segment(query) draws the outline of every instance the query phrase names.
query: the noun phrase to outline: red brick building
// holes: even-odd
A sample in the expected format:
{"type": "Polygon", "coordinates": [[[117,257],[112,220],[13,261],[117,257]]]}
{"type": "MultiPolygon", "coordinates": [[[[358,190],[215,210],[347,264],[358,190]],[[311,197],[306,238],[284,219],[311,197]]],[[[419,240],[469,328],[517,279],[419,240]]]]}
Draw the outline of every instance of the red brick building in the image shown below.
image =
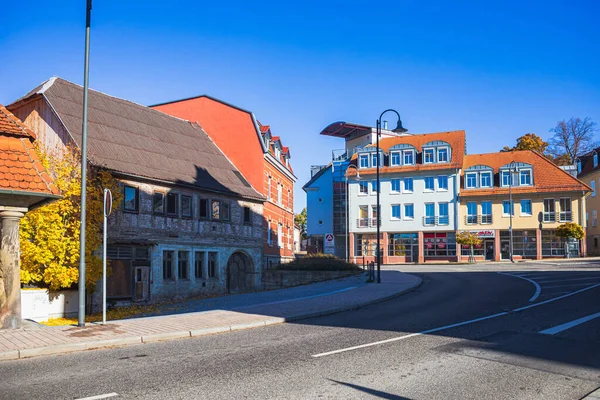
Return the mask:
{"type": "Polygon", "coordinates": [[[290,149],[284,146],[278,136],[273,136],[269,126],[260,124],[251,112],[206,95],[151,106],[165,113],[194,122],[198,122],[216,144],[257,191],[266,197],[264,208],[264,255],[265,267],[293,259],[294,237],[293,186],[296,180],[290,162],[290,149]]]}

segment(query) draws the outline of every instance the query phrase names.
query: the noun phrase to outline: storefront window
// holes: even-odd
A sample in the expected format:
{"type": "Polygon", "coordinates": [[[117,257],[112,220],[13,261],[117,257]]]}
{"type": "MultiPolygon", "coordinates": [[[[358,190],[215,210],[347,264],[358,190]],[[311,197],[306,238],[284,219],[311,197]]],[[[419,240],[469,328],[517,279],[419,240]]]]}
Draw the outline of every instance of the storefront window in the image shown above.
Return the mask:
{"type": "Polygon", "coordinates": [[[375,252],[377,247],[377,235],[356,235],[356,256],[375,256],[375,252]]]}
{"type": "MultiPolygon", "coordinates": [[[[536,231],[523,231],[515,230],[513,233],[513,255],[515,255],[530,258],[535,258],[537,254],[537,244],[536,231]]],[[[506,248],[510,243],[510,231],[500,231],[501,242],[505,243],[503,250],[505,253],[510,250],[506,248]]],[[[506,254],[503,258],[507,258],[506,254]]]]}
{"type": "Polygon", "coordinates": [[[579,241],[571,238],[568,242],[566,238],[557,237],[554,230],[542,230],[542,256],[547,257],[564,257],[567,246],[571,257],[579,257],[579,241]]]}
{"type": "Polygon", "coordinates": [[[412,261],[416,261],[416,257],[418,256],[418,235],[415,233],[389,233],[388,236],[388,256],[406,256],[408,260],[412,261]]]}
{"type": "Polygon", "coordinates": [[[425,257],[441,257],[456,256],[456,248],[455,233],[449,232],[451,233],[424,233],[424,253],[425,257]]]}

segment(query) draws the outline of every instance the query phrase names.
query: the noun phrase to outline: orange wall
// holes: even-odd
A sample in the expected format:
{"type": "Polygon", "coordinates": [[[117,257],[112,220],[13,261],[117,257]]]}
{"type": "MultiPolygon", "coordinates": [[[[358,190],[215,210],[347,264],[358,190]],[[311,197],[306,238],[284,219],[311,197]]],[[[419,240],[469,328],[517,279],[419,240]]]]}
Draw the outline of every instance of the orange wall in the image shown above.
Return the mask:
{"type": "Polygon", "coordinates": [[[201,97],[162,105],[154,106],[155,109],[174,116],[194,122],[198,122],[216,144],[249,182],[258,192],[262,192],[263,184],[263,150],[250,114],[206,97],[201,97]]]}
{"type": "Polygon", "coordinates": [[[293,256],[293,228],[294,224],[293,205],[293,182],[265,159],[264,162],[264,174],[263,193],[267,199],[265,203],[264,210],[265,227],[271,229],[272,235],[271,245],[269,245],[265,237],[265,242],[264,251],[265,255],[274,255],[279,254],[283,256],[293,256]],[[277,246],[277,226],[280,222],[283,226],[283,248],[279,249],[277,246]],[[282,185],[282,205],[277,205],[277,184],[282,185]],[[268,188],[269,176],[271,179],[271,194],[270,197],[268,188]]]}

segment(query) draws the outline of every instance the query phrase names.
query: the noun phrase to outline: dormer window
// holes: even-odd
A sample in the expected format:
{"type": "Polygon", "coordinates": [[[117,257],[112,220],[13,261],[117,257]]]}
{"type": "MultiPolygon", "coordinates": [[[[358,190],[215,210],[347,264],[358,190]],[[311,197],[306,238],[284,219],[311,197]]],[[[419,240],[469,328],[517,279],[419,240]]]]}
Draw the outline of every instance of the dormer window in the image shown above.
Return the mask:
{"type": "Polygon", "coordinates": [[[465,170],[464,179],[464,185],[465,189],[484,188],[489,188],[493,187],[493,169],[486,165],[477,165],[469,167],[465,170]]]}
{"type": "Polygon", "coordinates": [[[433,163],[435,162],[434,155],[435,157],[434,149],[424,149],[423,151],[423,155],[424,163],[433,163]]]}
{"type": "Polygon", "coordinates": [[[275,151],[275,157],[278,159],[280,159],[280,150],[276,145],[274,149],[275,151]]]}
{"type": "Polygon", "coordinates": [[[448,162],[448,148],[442,147],[443,148],[438,148],[438,163],[447,162],[448,162]]]}
{"type": "Polygon", "coordinates": [[[531,165],[526,163],[518,162],[514,162],[506,165],[500,168],[501,184],[502,187],[515,186],[533,186],[533,169],[531,165]]]}
{"type": "Polygon", "coordinates": [[[359,157],[359,164],[360,168],[369,168],[369,155],[367,154],[361,154],[359,157]]]}
{"type": "Polygon", "coordinates": [[[510,178],[510,171],[506,170],[505,170],[501,172],[502,182],[502,186],[509,186],[511,185],[510,178]]]}
{"type": "Polygon", "coordinates": [[[403,152],[404,158],[404,165],[414,165],[415,163],[415,152],[412,150],[408,150],[403,152]]]}
{"type": "Polygon", "coordinates": [[[466,188],[476,188],[477,186],[477,173],[467,173],[465,183],[466,181],[466,188]]]}
{"type": "Polygon", "coordinates": [[[492,173],[491,171],[489,172],[481,172],[480,176],[480,186],[483,188],[488,188],[492,187],[492,173]]]}
{"type": "Polygon", "coordinates": [[[390,165],[393,166],[397,166],[401,165],[401,153],[399,152],[391,152],[390,155],[390,165]]]}
{"type": "Polygon", "coordinates": [[[593,157],[593,166],[595,169],[598,165],[598,153],[594,152],[593,157]]]}
{"type": "MultiPolygon", "coordinates": [[[[373,168],[376,167],[377,167],[378,163],[378,158],[380,155],[381,154],[376,152],[371,154],[371,163],[373,168]]],[[[379,164],[380,168],[381,166],[381,164],[379,164]]]]}
{"type": "Polygon", "coordinates": [[[530,186],[531,184],[531,170],[527,170],[529,169],[525,170],[521,170],[520,173],[520,185],[523,186],[530,186]]]}

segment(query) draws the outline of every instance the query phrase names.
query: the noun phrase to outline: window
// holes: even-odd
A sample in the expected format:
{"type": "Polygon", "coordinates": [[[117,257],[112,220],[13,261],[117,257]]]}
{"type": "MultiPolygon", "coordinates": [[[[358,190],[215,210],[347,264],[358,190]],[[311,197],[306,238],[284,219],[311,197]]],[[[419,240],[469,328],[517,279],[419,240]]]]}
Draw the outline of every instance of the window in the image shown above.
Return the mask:
{"type": "Polygon", "coordinates": [[[279,184],[278,183],[277,190],[277,203],[278,205],[282,205],[282,195],[283,185],[279,184]]]}
{"type": "Polygon", "coordinates": [[[216,252],[209,252],[208,255],[208,278],[216,278],[217,276],[218,260],[218,253],[216,252]]]}
{"type": "Polygon", "coordinates": [[[531,185],[531,170],[523,170],[521,171],[520,172],[520,185],[527,185],[527,186],[531,185]]]}
{"type": "Polygon", "coordinates": [[[245,206],[243,207],[244,211],[244,215],[243,220],[244,224],[251,224],[251,211],[249,207],[245,206]]]}
{"type": "Polygon", "coordinates": [[[502,186],[509,186],[511,185],[510,180],[510,171],[504,170],[506,171],[501,171],[502,182],[502,186]]]}
{"type": "Polygon", "coordinates": [[[596,227],[597,225],[597,212],[598,211],[594,210],[592,212],[592,227],[596,227]]]}
{"type": "Polygon", "coordinates": [[[425,203],[425,212],[424,225],[434,225],[435,223],[435,204],[433,203],[425,203]]]}
{"type": "Polygon", "coordinates": [[[183,280],[188,279],[189,273],[188,275],[189,267],[189,252],[187,251],[179,251],[178,254],[178,279],[183,280]]]}
{"type": "Polygon", "coordinates": [[[397,166],[401,165],[400,162],[401,157],[400,156],[400,152],[392,152],[391,154],[390,152],[390,157],[391,165],[393,166],[397,166]]]}
{"type": "Polygon", "coordinates": [[[216,200],[213,200],[211,206],[211,218],[217,220],[221,218],[221,206],[220,201],[216,200]]]}
{"type": "Polygon", "coordinates": [[[480,176],[481,182],[481,187],[485,187],[487,188],[492,187],[492,173],[490,172],[482,172],[480,176]]]}
{"type": "Polygon", "coordinates": [[[223,201],[221,205],[222,208],[221,219],[225,221],[229,221],[230,219],[230,205],[228,202],[224,201],[223,201]]]}
{"type": "Polygon", "coordinates": [[[593,158],[593,166],[595,169],[598,165],[598,154],[596,153],[594,153],[593,158]]]}
{"type": "MultiPolygon", "coordinates": [[[[378,164],[378,159],[379,153],[376,152],[371,154],[371,163],[372,167],[376,167],[378,164]]],[[[379,166],[381,166],[380,164],[379,166]]]]}
{"type": "Polygon", "coordinates": [[[129,211],[135,211],[135,212],[139,211],[139,192],[138,188],[126,185],[124,188],[124,210],[129,211]]]}
{"type": "Polygon", "coordinates": [[[178,194],[176,193],[168,193],[167,196],[167,214],[169,215],[173,215],[177,216],[178,214],[178,194]]]}
{"type": "Polygon", "coordinates": [[[581,160],[579,159],[577,159],[577,171],[579,175],[581,172],[581,160]]]}
{"type": "Polygon", "coordinates": [[[357,221],[358,227],[369,227],[369,223],[368,206],[364,205],[363,206],[359,206],[359,220],[357,221]]]}
{"type": "Polygon", "coordinates": [[[159,192],[154,192],[153,197],[153,213],[158,214],[164,214],[164,194],[159,192]]]}
{"type": "Polygon", "coordinates": [[[475,173],[467,173],[466,176],[466,187],[469,188],[476,188],[477,186],[477,174],[475,173]]]}
{"type": "Polygon", "coordinates": [[[483,201],[481,204],[481,223],[484,224],[491,224],[492,222],[492,205],[491,201],[483,201]]]}
{"type": "Polygon", "coordinates": [[[562,222],[570,222],[572,221],[571,198],[561,198],[559,201],[560,212],[559,217],[559,221],[562,222]]]}
{"type": "Polygon", "coordinates": [[[362,154],[359,156],[360,168],[369,168],[369,156],[366,154],[362,154]]]}
{"type": "Polygon", "coordinates": [[[544,199],[543,201],[544,207],[543,218],[543,222],[556,222],[555,203],[554,199],[544,199]]]}
{"type": "Polygon", "coordinates": [[[404,178],[403,182],[404,184],[404,192],[407,193],[412,193],[413,191],[413,178],[404,178]]]}
{"type": "Polygon", "coordinates": [[[403,156],[404,154],[404,165],[414,165],[415,163],[414,151],[410,150],[411,151],[404,151],[403,156]]]}
{"type": "Polygon", "coordinates": [[[376,235],[365,235],[359,234],[355,235],[356,239],[356,256],[375,256],[375,251],[377,247],[376,235]]]}
{"type": "Polygon", "coordinates": [[[477,215],[477,203],[475,202],[467,202],[467,218],[466,223],[469,224],[477,224],[478,220],[477,215]]]}
{"type": "Polygon", "coordinates": [[[359,194],[363,195],[367,195],[368,193],[368,183],[366,182],[359,182],[359,194]]]}
{"type": "Polygon", "coordinates": [[[433,163],[435,162],[434,157],[434,149],[424,149],[423,151],[423,155],[424,163],[433,163]]]}
{"type": "Polygon", "coordinates": [[[192,197],[190,196],[182,195],[181,198],[181,208],[182,216],[185,217],[191,218],[193,216],[192,211],[192,197]]]}
{"type": "Polygon", "coordinates": [[[400,191],[400,179],[392,179],[391,182],[391,192],[395,193],[399,193],[400,191]]]}
{"type": "Polygon", "coordinates": [[[371,207],[372,225],[373,226],[377,226],[377,224],[380,224],[379,214],[378,210],[379,210],[377,206],[376,205],[372,205],[371,207]]]}
{"type": "Polygon", "coordinates": [[[163,280],[173,280],[174,278],[173,273],[174,251],[163,251],[163,280]]]}
{"type": "Polygon", "coordinates": [[[590,186],[592,190],[591,196],[594,197],[596,196],[595,184],[595,180],[593,180],[590,182],[590,186]]]}
{"type": "Polygon", "coordinates": [[[391,218],[393,220],[400,220],[401,218],[401,208],[400,204],[395,204],[391,206],[392,215],[391,218]]]}
{"type": "Polygon", "coordinates": [[[514,200],[512,203],[508,200],[504,200],[503,203],[503,214],[504,216],[508,216],[512,213],[513,217],[514,215],[514,200]]]}
{"type": "Polygon", "coordinates": [[[447,191],[448,189],[448,176],[438,176],[438,190],[441,191],[447,191]]]}
{"type": "Polygon", "coordinates": [[[423,251],[425,257],[441,257],[456,256],[456,245],[455,234],[453,233],[434,232],[430,233],[425,232],[423,235],[423,241],[424,247],[423,251]]]}
{"type": "Polygon", "coordinates": [[[439,148],[438,151],[438,163],[447,162],[448,162],[448,148],[439,148]]]}
{"type": "Polygon", "coordinates": [[[279,223],[278,226],[277,236],[278,242],[278,247],[283,247],[283,227],[281,223],[279,223]]]}
{"type": "Polygon", "coordinates": [[[414,204],[410,203],[411,204],[404,204],[404,219],[410,219],[410,220],[414,219],[414,204]]]}
{"type": "Polygon", "coordinates": [[[438,214],[439,219],[438,221],[439,225],[448,225],[449,223],[449,207],[448,203],[439,203],[438,206],[439,216],[438,214]]]}
{"type": "Polygon", "coordinates": [[[195,278],[200,279],[204,277],[203,268],[204,266],[204,262],[205,252],[197,251],[195,254],[194,262],[195,278]]]}
{"type": "Polygon", "coordinates": [[[203,199],[201,198],[199,202],[200,207],[199,210],[199,217],[202,218],[208,218],[209,215],[208,210],[208,201],[207,199],[203,199]]]}
{"type": "Polygon", "coordinates": [[[372,181],[371,182],[371,193],[373,194],[378,192],[379,191],[378,184],[376,180],[372,181]]]}
{"type": "Polygon", "coordinates": [[[434,178],[432,177],[426,177],[424,178],[425,186],[425,191],[434,191],[434,178]]]}
{"type": "Polygon", "coordinates": [[[268,191],[267,200],[271,200],[271,181],[272,179],[270,175],[268,178],[268,191]]]}
{"type": "Polygon", "coordinates": [[[531,216],[532,214],[532,204],[531,200],[522,200],[520,201],[521,209],[521,215],[524,216],[531,216]]]}
{"type": "MultiPolygon", "coordinates": [[[[272,244],[272,238],[271,223],[269,220],[267,223],[267,242],[269,246],[272,244]]],[[[321,225],[321,221],[319,221],[319,225],[321,225]]]]}

